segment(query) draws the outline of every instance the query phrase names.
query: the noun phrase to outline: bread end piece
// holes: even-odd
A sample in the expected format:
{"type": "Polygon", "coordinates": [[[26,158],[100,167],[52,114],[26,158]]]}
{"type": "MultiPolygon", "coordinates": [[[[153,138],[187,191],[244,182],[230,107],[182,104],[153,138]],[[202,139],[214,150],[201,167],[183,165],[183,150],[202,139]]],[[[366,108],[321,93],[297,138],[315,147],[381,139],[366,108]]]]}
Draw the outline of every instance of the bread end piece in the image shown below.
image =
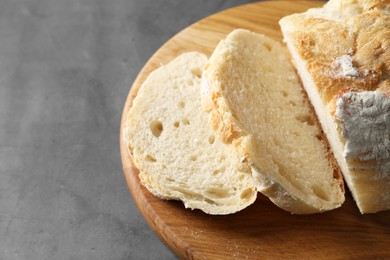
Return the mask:
{"type": "Polygon", "coordinates": [[[390,126],[390,122],[384,119],[390,117],[388,106],[390,102],[389,92],[390,80],[390,52],[390,2],[381,0],[352,0],[348,1],[330,0],[323,8],[310,9],[304,13],[287,16],[280,20],[281,29],[304,86],[313,105],[351,192],[361,213],[372,213],[390,209],[390,138],[387,130],[390,126]]]}

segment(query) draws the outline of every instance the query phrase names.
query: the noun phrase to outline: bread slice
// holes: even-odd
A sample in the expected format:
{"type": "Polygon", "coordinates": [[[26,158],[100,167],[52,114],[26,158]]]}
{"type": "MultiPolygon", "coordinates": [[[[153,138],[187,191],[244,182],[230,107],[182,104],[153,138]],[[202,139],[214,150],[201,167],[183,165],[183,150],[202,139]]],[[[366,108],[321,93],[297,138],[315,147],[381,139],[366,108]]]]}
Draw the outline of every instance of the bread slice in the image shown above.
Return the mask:
{"type": "Polygon", "coordinates": [[[378,0],[330,0],[323,8],[310,9],[304,13],[291,15],[283,18],[280,23],[285,40],[290,51],[305,88],[317,114],[353,196],[361,213],[372,213],[384,210],[390,209],[390,1],[378,0]]]}
{"type": "Polygon", "coordinates": [[[211,111],[211,124],[223,141],[232,144],[252,167],[255,174],[258,189],[282,209],[298,214],[306,214],[327,211],[338,207],[344,202],[343,182],[340,174],[327,149],[327,145],[316,122],[315,116],[306,100],[294,69],[286,55],[287,51],[277,42],[265,36],[249,32],[241,29],[237,29],[229,34],[216,48],[203,72],[202,87],[203,104],[205,109],[211,111]]]}
{"type": "Polygon", "coordinates": [[[215,136],[213,131],[209,125],[209,115],[202,109],[200,96],[201,86],[201,75],[203,67],[207,61],[207,57],[201,53],[191,52],[181,55],[166,65],[159,68],[150,74],[138,92],[128,113],[124,133],[124,137],[135,165],[138,169],[141,183],[156,196],[166,199],[182,200],[186,208],[199,209],[210,214],[229,214],[243,209],[255,201],[257,193],[250,167],[244,164],[236,151],[227,146],[215,136]]]}

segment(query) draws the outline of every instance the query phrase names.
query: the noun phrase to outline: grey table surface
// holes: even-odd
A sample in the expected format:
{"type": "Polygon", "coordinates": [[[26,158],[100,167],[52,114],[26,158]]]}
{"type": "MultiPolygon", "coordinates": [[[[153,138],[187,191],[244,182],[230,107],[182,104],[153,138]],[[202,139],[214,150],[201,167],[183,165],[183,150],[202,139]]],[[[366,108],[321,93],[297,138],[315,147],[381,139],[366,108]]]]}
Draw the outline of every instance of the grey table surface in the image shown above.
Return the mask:
{"type": "Polygon", "coordinates": [[[175,255],[160,241],[143,219],[132,199],[123,175],[119,151],[119,130],[121,114],[128,91],[137,74],[148,59],[163,43],[183,28],[204,17],[230,7],[251,2],[246,0],[164,0],[8,0],[1,0],[0,5],[0,259],[176,259],[175,255]]]}

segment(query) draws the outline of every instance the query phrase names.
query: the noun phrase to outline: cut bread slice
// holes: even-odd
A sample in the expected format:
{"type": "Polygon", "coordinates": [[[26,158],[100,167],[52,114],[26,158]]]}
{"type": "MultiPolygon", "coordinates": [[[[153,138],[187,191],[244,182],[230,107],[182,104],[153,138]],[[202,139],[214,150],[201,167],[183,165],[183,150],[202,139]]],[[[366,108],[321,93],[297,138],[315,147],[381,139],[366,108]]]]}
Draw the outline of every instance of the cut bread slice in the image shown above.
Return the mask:
{"type": "Polygon", "coordinates": [[[239,29],[232,32],[223,40],[219,43],[206,66],[202,76],[202,100],[204,108],[211,112],[211,124],[223,141],[232,144],[252,167],[255,174],[256,184],[261,192],[267,196],[278,206],[287,211],[298,214],[306,214],[326,211],[334,209],[342,205],[344,198],[343,182],[333,157],[327,148],[327,144],[316,121],[315,115],[306,99],[294,69],[286,55],[287,51],[277,42],[265,36],[239,29]]]}
{"type": "Polygon", "coordinates": [[[186,208],[199,209],[210,214],[229,214],[243,209],[255,201],[257,193],[250,167],[241,162],[239,154],[217,138],[209,125],[209,114],[203,111],[200,98],[202,69],[207,61],[207,57],[201,53],[192,52],[183,54],[166,65],[159,68],[150,74],[138,92],[128,113],[124,133],[124,137],[135,165],[138,169],[141,183],[154,195],[164,199],[182,200],[186,208]]]}
{"type": "Polygon", "coordinates": [[[390,27],[390,1],[376,0],[330,0],[323,8],[310,9],[304,13],[291,15],[283,18],[280,23],[284,37],[309,97],[313,105],[351,192],[361,213],[372,213],[384,210],[390,209],[390,27]]]}

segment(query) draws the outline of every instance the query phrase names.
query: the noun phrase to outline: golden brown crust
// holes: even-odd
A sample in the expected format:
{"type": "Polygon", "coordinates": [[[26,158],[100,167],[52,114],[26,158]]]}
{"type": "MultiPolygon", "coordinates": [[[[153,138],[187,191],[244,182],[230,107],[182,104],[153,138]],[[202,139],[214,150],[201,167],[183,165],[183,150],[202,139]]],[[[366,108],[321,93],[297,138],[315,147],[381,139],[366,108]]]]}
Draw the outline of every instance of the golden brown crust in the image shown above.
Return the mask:
{"type": "Polygon", "coordinates": [[[356,36],[356,53],[354,57],[356,64],[362,71],[369,70],[375,71],[383,77],[389,76],[390,70],[390,55],[389,51],[390,45],[390,16],[378,11],[374,11],[372,12],[366,13],[352,18],[348,23],[356,36]]]}
{"type": "MultiPolygon", "coordinates": [[[[302,14],[296,14],[283,18],[280,22],[284,36],[299,65],[300,72],[306,82],[305,86],[322,118],[321,122],[333,129],[330,123],[335,114],[338,100],[348,92],[379,91],[390,97],[390,0],[331,0],[321,9],[311,9],[302,14]],[[329,119],[325,118],[324,113],[325,109],[330,115],[329,119]]],[[[388,173],[374,167],[378,162],[355,160],[349,160],[344,163],[348,173],[346,178],[348,183],[353,183],[352,188],[353,193],[358,179],[370,177],[378,182],[382,177],[388,173]]],[[[362,213],[367,213],[385,209],[390,203],[384,202],[376,208],[368,205],[376,203],[380,199],[376,198],[369,199],[366,191],[358,190],[354,195],[362,213]]],[[[345,135],[341,133],[341,125],[336,132],[327,131],[331,139],[340,140],[340,147],[344,147],[347,140],[345,135]]],[[[344,156],[343,151],[337,148],[336,154],[338,159],[344,156]]],[[[338,143],[334,141],[332,145],[336,147],[338,143]]],[[[383,189],[384,193],[388,193],[388,189],[383,189]]],[[[370,135],[370,132],[365,132],[364,135],[370,135]]]]}
{"type": "MultiPolygon", "coordinates": [[[[365,90],[375,90],[380,83],[384,78],[388,77],[390,64],[390,53],[385,51],[390,48],[390,30],[383,26],[382,30],[378,28],[363,30],[359,33],[355,33],[349,30],[336,21],[331,21],[320,18],[307,18],[300,26],[298,31],[291,34],[292,38],[301,58],[307,61],[309,73],[313,76],[314,82],[320,86],[319,91],[325,103],[329,103],[337,93],[342,92],[346,89],[365,90]],[[353,54],[354,65],[359,72],[358,78],[350,77],[337,77],[334,66],[334,62],[339,56],[353,54]],[[335,43],[329,43],[330,38],[335,43]]],[[[372,15],[379,19],[384,15],[370,13],[365,19],[373,19],[372,15]]],[[[361,24],[355,30],[359,28],[364,27],[365,21],[360,20],[361,24]]]]}
{"type": "Polygon", "coordinates": [[[307,62],[307,68],[312,77],[314,82],[318,87],[318,91],[325,104],[330,105],[331,115],[335,110],[335,101],[341,94],[351,90],[358,91],[370,91],[378,89],[384,82],[390,78],[390,17],[387,13],[377,10],[377,7],[383,5],[389,1],[356,1],[362,6],[366,7],[362,10],[372,10],[375,6],[375,10],[360,14],[346,19],[345,23],[335,20],[331,20],[320,18],[309,17],[295,22],[296,31],[292,32],[290,36],[301,58],[307,62]],[[343,76],[339,76],[334,64],[335,60],[342,55],[351,55],[354,67],[359,73],[358,77],[343,76]]]}
{"type": "Polygon", "coordinates": [[[216,96],[214,92],[213,99],[214,108],[211,112],[211,117],[210,122],[213,129],[220,134],[220,138],[227,143],[233,143],[234,140],[238,139],[241,135],[241,130],[234,121],[234,117],[228,116],[230,112],[226,107],[226,105],[223,100],[220,96],[216,96]]]}
{"type": "Polygon", "coordinates": [[[390,96],[390,80],[385,80],[383,81],[382,81],[378,88],[378,90],[383,92],[384,93],[388,96],[390,96]]]}

